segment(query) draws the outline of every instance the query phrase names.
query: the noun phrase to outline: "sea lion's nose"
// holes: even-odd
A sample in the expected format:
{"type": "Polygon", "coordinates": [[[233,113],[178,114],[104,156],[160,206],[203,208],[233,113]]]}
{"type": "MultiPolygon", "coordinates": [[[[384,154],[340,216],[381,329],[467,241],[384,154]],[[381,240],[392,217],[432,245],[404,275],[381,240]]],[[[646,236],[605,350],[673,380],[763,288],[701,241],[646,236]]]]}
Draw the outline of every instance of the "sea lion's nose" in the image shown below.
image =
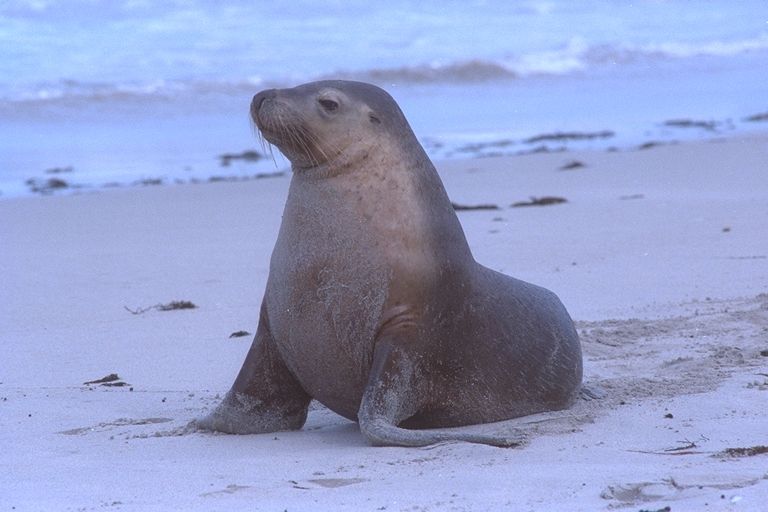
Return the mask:
{"type": "Polygon", "coordinates": [[[274,98],[277,93],[277,89],[268,89],[258,93],[253,97],[251,105],[251,114],[255,117],[261,106],[264,100],[274,98]]]}

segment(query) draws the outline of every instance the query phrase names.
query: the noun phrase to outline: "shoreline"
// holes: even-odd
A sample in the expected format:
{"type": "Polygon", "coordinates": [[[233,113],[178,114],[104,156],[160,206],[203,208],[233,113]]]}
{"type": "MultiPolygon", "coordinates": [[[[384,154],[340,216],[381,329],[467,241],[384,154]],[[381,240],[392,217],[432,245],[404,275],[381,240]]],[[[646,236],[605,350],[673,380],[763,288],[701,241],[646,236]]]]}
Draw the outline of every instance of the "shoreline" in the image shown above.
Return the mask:
{"type": "MultiPolygon", "coordinates": [[[[596,152],[629,152],[670,145],[723,140],[758,138],[768,133],[768,127],[759,126],[760,122],[768,121],[768,112],[744,117],[738,130],[731,120],[709,121],[686,119],[668,120],[662,124],[673,129],[666,137],[658,137],[626,145],[610,145],[617,134],[610,130],[590,131],[558,131],[539,134],[517,140],[506,138],[462,144],[449,149],[444,142],[428,138],[422,140],[422,145],[438,168],[440,162],[461,161],[502,157],[516,157],[532,154],[596,152]]],[[[138,173],[143,177],[97,184],[84,182],[72,163],[41,170],[40,174],[10,187],[15,193],[8,194],[0,190],[0,201],[16,197],[64,195],[96,192],[103,190],[150,186],[193,185],[220,182],[239,182],[277,177],[291,174],[289,164],[276,149],[254,148],[253,144],[248,148],[233,152],[222,152],[207,158],[212,163],[202,165],[206,170],[200,171],[201,163],[183,165],[187,175],[194,167],[198,168],[197,177],[162,173],[138,173]]]]}

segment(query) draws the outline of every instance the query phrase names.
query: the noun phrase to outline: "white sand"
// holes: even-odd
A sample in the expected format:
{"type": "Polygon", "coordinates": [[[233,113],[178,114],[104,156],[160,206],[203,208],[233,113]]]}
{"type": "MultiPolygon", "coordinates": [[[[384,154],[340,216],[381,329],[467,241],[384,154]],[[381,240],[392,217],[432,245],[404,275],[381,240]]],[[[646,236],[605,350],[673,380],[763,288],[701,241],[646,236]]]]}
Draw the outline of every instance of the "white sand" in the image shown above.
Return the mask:
{"type": "Polygon", "coordinates": [[[593,511],[626,506],[625,510],[768,510],[768,455],[722,457],[723,449],[768,445],[768,358],[759,354],[768,348],[768,135],[733,140],[692,143],[615,153],[569,153],[447,162],[439,166],[451,198],[459,204],[497,203],[502,210],[458,213],[476,257],[481,263],[557,291],[577,321],[584,348],[586,381],[607,392],[602,400],[582,401],[558,420],[523,419],[531,438],[527,446],[514,450],[458,443],[419,449],[367,447],[356,425],[316,406],[303,431],[260,436],[168,435],[215,404],[232,383],[252,338],[227,338],[235,330],[254,330],[289,177],[235,183],[115,190],[79,196],[9,199],[0,203],[0,510],[387,510],[546,510],[593,511]],[[126,309],[190,299],[199,309],[131,315],[126,309]],[[509,208],[510,203],[544,195],[565,196],[569,203],[545,207],[509,208]],[[116,372],[133,387],[83,386],[83,382],[116,372]],[[566,172],[557,168],[575,159],[586,167],[566,172]]]}

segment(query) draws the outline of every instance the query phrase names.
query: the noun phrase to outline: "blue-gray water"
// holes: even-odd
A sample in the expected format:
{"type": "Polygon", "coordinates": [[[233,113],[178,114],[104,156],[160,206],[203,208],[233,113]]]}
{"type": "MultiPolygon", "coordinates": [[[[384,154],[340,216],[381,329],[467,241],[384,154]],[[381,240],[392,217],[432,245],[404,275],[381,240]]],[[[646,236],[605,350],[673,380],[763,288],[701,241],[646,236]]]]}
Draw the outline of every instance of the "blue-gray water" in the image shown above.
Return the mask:
{"type": "Polygon", "coordinates": [[[26,179],[50,179],[52,168],[73,168],[56,176],[72,184],[90,187],[159,179],[168,182],[251,175],[276,170],[271,160],[250,164],[237,160],[223,168],[218,155],[258,148],[247,116],[250,97],[264,87],[293,85],[320,78],[343,77],[376,82],[395,95],[420,138],[437,159],[530,151],[542,142],[524,142],[537,135],[560,132],[613,134],[584,141],[548,142],[550,150],[563,146],[631,147],[652,140],[678,140],[768,128],[768,123],[745,119],[768,110],[768,4],[764,0],[650,1],[629,2],[544,0],[505,2],[447,2],[439,0],[370,2],[356,1],[224,2],[200,0],[157,2],[134,0],[0,0],[0,190],[5,198],[30,192],[26,179]],[[667,121],[696,121],[685,126],[667,121]]]}

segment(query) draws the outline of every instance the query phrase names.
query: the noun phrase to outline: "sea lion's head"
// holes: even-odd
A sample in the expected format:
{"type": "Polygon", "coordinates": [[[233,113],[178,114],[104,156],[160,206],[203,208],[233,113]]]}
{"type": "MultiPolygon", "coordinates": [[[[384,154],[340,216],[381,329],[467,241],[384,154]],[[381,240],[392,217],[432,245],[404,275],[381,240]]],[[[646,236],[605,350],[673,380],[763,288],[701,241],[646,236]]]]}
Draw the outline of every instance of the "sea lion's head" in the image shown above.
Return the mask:
{"type": "Polygon", "coordinates": [[[290,160],[295,170],[308,170],[312,168],[348,165],[357,159],[367,158],[373,148],[383,148],[387,147],[385,133],[396,134],[400,143],[416,141],[399,107],[389,94],[380,88],[370,84],[351,81],[331,80],[308,83],[293,88],[264,90],[255,95],[251,104],[251,117],[265,140],[274,145],[290,160]]]}

